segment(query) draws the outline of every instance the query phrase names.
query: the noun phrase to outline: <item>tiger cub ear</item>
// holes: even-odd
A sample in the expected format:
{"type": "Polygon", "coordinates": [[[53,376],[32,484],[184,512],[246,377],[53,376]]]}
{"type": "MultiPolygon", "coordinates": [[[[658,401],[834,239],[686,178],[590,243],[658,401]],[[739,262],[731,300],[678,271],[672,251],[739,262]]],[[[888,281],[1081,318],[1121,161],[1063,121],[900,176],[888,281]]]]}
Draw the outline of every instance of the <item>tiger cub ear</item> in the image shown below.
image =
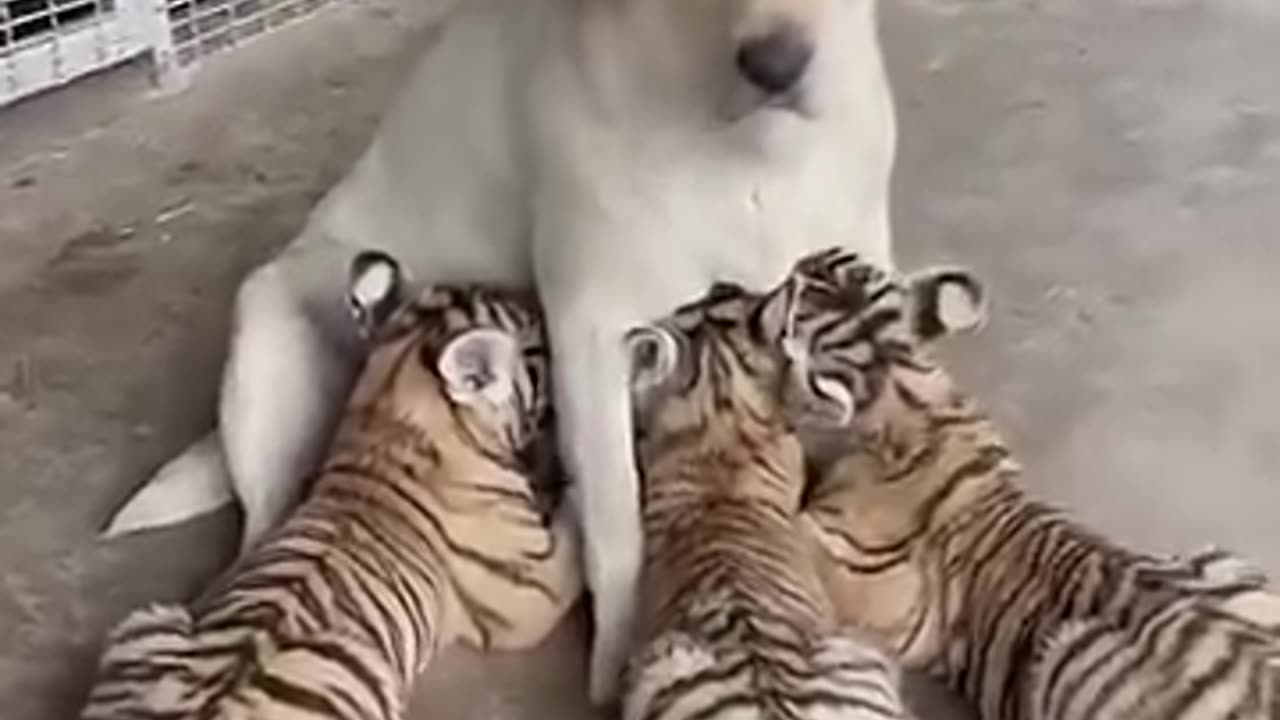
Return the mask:
{"type": "Polygon", "coordinates": [[[976,332],[982,328],[987,318],[986,293],[984,283],[966,268],[939,267],[926,269],[912,274],[907,279],[911,301],[911,316],[912,330],[925,340],[932,340],[948,334],[963,332],[976,332]]]}
{"type": "MultiPolygon", "coordinates": [[[[802,282],[798,274],[793,273],[764,297],[750,321],[751,329],[758,339],[770,343],[786,342],[791,339],[793,317],[802,289],[802,282]]],[[[789,352],[793,350],[789,345],[783,349],[789,352]]]]}
{"type": "Polygon", "coordinates": [[[630,382],[633,393],[645,394],[668,381],[676,370],[679,357],[679,344],[673,333],[668,329],[658,326],[646,326],[630,330],[625,337],[625,341],[630,361],[630,382]]]}
{"type": "Polygon", "coordinates": [[[404,284],[400,265],[392,256],[380,251],[371,250],[358,253],[351,261],[347,291],[347,304],[361,334],[367,338],[372,337],[401,305],[404,284]]]}
{"type": "Polygon", "coordinates": [[[487,404],[493,406],[508,402],[514,394],[517,365],[522,359],[515,337],[506,332],[491,328],[479,328],[462,332],[447,343],[438,355],[437,370],[445,385],[446,393],[453,402],[464,405],[487,404]]]}

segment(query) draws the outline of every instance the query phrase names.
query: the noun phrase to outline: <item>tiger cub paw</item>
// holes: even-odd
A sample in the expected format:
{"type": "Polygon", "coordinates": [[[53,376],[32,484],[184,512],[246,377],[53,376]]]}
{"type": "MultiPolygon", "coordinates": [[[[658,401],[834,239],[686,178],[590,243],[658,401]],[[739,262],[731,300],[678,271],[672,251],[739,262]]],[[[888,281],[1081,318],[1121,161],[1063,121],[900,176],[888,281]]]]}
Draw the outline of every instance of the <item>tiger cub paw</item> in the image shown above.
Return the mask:
{"type": "Polygon", "coordinates": [[[1193,594],[1233,594],[1245,591],[1265,589],[1270,581],[1266,572],[1259,566],[1241,556],[1220,547],[1211,545],[1186,555],[1178,555],[1163,561],[1157,562],[1142,572],[1142,579],[1160,583],[1181,592],[1193,594]]]}

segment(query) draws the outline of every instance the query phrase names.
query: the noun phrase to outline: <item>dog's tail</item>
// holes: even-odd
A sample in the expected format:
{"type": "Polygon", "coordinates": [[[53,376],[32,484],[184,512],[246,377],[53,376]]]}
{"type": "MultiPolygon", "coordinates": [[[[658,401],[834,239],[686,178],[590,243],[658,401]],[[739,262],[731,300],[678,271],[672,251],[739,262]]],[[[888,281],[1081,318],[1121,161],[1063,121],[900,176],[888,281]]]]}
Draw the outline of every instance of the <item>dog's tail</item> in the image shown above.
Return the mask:
{"type": "Polygon", "coordinates": [[[163,466],[144,483],[112,517],[100,536],[103,540],[149,529],[174,525],[221,508],[234,500],[228,468],[217,432],[212,430],[163,466]]]}

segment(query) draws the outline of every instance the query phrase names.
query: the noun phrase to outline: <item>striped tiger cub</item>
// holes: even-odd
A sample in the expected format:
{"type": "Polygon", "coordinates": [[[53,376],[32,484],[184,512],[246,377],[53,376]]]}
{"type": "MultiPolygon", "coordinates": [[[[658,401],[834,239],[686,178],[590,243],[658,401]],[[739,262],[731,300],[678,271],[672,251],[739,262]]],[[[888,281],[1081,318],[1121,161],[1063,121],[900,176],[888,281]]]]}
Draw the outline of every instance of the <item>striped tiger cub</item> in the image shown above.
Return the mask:
{"type": "Polygon", "coordinates": [[[349,300],[373,346],[310,495],[284,524],[249,553],[190,608],[162,606],[134,612],[111,633],[83,719],[172,718],[307,718],[384,720],[401,717],[411,681],[439,648],[459,639],[484,649],[533,646],[553,628],[581,592],[576,542],[569,523],[551,519],[553,489],[535,469],[540,454],[554,452],[548,435],[547,358],[539,316],[530,299],[479,289],[441,290],[401,303],[399,269],[388,256],[367,252],[353,262],[349,300]]]}
{"type": "Polygon", "coordinates": [[[789,343],[814,395],[823,387],[853,388],[845,402],[853,423],[842,447],[826,438],[829,457],[815,459],[822,473],[806,502],[805,516],[823,580],[840,617],[879,636],[910,667],[933,670],[975,704],[985,720],[1195,720],[1280,718],[1280,597],[1265,591],[1266,576],[1230,553],[1212,550],[1186,558],[1160,558],[1128,550],[1070,521],[1055,509],[1027,497],[1017,483],[1019,468],[993,424],[932,360],[929,344],[944,334],[978,327],[984,314],[982,286],[967,271],[934,269],[903,278],[887,275],[847,253],[833,251],[803,260],[792,279],[797,297],[789,343]]]}
{"type": "Polygon", "coordinates": [[[706,299],[681,309],[661,324],[632,332],[633,386],[646,553],[639,613],[640,643],[627,672],[623,711],[624,720],[833,718],[871,720],[908,717],[900,697],[897,665],[877,648],[837,626],[797,523],[804,478],[803,454],[797,439],[783,420],[778,390],[782,369],[776,343],[788,299],[781,293],[761,301],[727,286],[717,286],[706,299]]]}

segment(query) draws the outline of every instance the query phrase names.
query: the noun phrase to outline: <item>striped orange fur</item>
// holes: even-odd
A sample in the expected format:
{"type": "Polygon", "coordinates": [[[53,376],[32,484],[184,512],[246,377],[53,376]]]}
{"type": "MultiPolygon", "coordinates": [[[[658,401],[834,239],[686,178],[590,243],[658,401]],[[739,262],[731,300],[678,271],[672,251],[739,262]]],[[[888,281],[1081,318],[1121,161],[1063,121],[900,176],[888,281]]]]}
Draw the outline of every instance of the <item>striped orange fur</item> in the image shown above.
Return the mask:
{"type": "Polygon", "coordinates": [[[979,324],[982,311],[982,286],[966,272],[952,269],[930,270],[905,278],[884,273],[850,254],[834,250],[802,261],[791,281],[796,287],[790,343],[803,350],[804,383],[835,382],[852,389],[853,426],[814,459],[823,469],[804,511],[822,576],[840,617],[875,634],[911,667],[931,669],[973,702],[985,720],[1274,720],[1280,716],[1280,597],[1266,590],[1264,575],[1229,553],[1211,550],[1185,558],[1163,558],[1125,548],[1025,494],[1019,483],[1020,468],[993,423],[935,362],[929,344],[945,333],[979,324]]]}
{"type": "Polygon", "coordinates": [[[189,607],[161,606],[132,613],[110,636],[83,718],[87,720],[162,718],[388,720],[401,717],[411,681],[441,647],[460,640],[482,648],[523,648],[538,642],[560,619],[581,591],[576,544],[570,524],[553,511],[555,494],[531,461],[549,442],[545,348],[538,311],[529,299],[482,289],[438,290],[406,304],[381,294],[398,290],[399,282],[377,283],[378,295],[363,295],[362,272],[395,272],[394,261],[374,255],[360,257],[352,303],[377,338],[310,495],[291,517],[189,607]]]}
{"type": "Polygon", "coordinates": [[[703,301],[684,308],[658,326],[633,334],[641,369],[636,378],[637,430],[646,552],[639,617],[643,634],[626,683],[624,720],[678,720],[743,718],[884,720],[908,717],[899,693],[897,667],[889,657],[854,633],[839,630],[798,526],[798,509],[805,476],[800,442],[785,422],[779,387],[784,367],[773,341],[770,305],[736,290],[720,287],[703,301]]]}

